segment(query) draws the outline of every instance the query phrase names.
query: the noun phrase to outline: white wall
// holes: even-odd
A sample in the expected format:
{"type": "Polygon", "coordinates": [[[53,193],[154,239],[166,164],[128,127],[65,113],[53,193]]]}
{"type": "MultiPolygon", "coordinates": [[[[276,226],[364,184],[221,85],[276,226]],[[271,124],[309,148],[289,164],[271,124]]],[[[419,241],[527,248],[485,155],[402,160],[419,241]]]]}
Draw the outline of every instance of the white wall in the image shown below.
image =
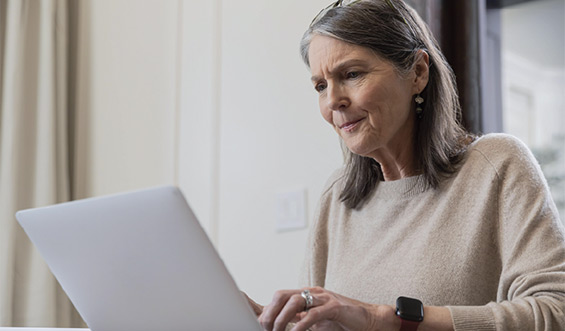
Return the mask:
{"type": "Polygon", "coordinates": [[[307,229],[280,233],[275,231],[275,194],[300,187],[307,190],[309,225],[322,187],[330,173],[341,165],[341,153],[336,135],[318,113],[316,96],[298,52],[299,40],[313,17],[328,1],[262,1],[258,0],[228,1],[215,0],[209,1],[181,0],[174,1],[97,0],[83,3],[82,11],[90,28],[80,32],[91,41],[82,45],[79,114],[79,195],[92,196],[156,185],[173,183],[180,186],[241,288],[260,302],[267,303],[276,289],[296,287],[306,241],[307,229]]]}
{"type": "Polygon", "coordinates": [[[178,152],[179,185],[212,241],[217,244],[218,222],[219,127],[221,89],[220,91],[221,68],[221,39],[220,0],[206,1],[185,0],[180,2],[181,20],[180,53],[181,61],[178,70],[181,74],[179,89],[181,93],[180,104],[178,152]]]}
{"type": "Polygon", "coordinates": [[[341,152],[335,132],[323,121],[318,111],[317,96],[310,81],[310,75],[300,58],[298,50],[299,40],[313,18],[328,1],[276,1],[244,0],[245,1],[222,1],[221,85],[219,203],[219,225],[218,242],[220,252],[241,288],[259,301],[267,303],[276,289],[296,287],[304,252],[307,230],[279,233],[275,232],[275,193],[300,188],[307,188],[308,212],[310,220],[326,177],[341,164],[341,152]]]}
{"type": "Polygon", "coordinates": [[[89,22],[81,22],[79,58],[79,86],[77,142],[77,172],[80,177],[77,184],[77,193],[79,197],[93,196],[163,184],[173,183],[175,175],[175,117],[176,111],[177,1],[164,1],[97,0],[81,3],[81,16],[89,22]]]}

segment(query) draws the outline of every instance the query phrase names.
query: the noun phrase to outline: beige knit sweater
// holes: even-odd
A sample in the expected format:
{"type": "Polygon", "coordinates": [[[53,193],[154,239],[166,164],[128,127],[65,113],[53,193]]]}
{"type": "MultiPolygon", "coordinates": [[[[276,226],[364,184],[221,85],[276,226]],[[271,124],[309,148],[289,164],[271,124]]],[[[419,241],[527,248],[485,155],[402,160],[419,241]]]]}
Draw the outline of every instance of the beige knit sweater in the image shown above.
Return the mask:
{"type": "Polygon", "coordinates": [[[490,134],[479,139],[470,147],[458,172],[440,184],[439,189],[426,188],[420,176],[388,182],[380,182],[366,203],[357,210],[348,209],[338,200],[343,184],[343,171],[338,171],[330,179],[320,201],[307,252],[305,282],[306,286],[321,286],[346,296],[370,303],[394,305],[396,298],[402,295],[421,299],[425,305],[449,306],[456,330],[565,330],[565,232],[540,169],[527,147],[517,139],[504,134],[490,134]]]}

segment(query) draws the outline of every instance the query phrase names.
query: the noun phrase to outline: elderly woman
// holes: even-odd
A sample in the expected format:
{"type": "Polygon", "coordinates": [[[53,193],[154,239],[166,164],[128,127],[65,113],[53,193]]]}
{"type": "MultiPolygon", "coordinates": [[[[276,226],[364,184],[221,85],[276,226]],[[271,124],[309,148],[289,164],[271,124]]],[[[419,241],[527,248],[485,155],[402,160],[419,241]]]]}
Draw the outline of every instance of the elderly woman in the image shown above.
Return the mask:
{"type": "Polygon", "coordinates": [[[302,57],[310,69],[322,117],[331,124],[347,148],[346,165],[329,179],[320,201],[307,252],[303,289],[278,291],[269,305],[263,307],[252,302],[263,327],[268,330],[283,330],[294,323],[293,330],[321,329],[327,330],[565,330],[565,232],[540,169],[527,147],[511,136],[499,134],[476,137],[466,133],[459,124],[460,110],[453,73],[426,25],[415,12],[400,0],[364,0],[360,1],[337,1],[318,15],[304,35],[301,45],[302,57]]]}

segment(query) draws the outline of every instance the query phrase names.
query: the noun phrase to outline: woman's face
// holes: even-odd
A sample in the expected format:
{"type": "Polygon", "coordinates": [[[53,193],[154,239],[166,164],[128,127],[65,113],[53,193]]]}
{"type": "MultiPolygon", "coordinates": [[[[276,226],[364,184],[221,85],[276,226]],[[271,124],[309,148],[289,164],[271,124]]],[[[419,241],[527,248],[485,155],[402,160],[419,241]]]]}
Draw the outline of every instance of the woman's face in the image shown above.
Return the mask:
{"type": "Polygon", "coordinates": [[[393,155],[409,148],[412,153],[412,137],[415,121],[415,112],[414,95],[419,94],[427,82],[427,63],[424,84],[416,68],[402,78],[390,63],[380,58],[369,49],[341,41],[327,36],[315,35],[311,41],[309,49],[309,60],[314,87],[319,94],[319,105],[323,118],[331,124],[350,150],[354,153],[375,158],[378,162],[384,155],[393,155]]]}

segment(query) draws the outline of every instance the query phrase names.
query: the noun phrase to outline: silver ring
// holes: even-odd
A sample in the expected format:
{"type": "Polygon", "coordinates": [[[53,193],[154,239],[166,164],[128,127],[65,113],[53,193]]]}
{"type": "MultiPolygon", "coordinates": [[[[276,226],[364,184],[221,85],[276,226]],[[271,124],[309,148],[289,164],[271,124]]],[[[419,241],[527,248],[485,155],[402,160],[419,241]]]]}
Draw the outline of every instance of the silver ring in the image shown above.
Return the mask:
{"type": "Polygon", "coordinates": [[[305,302],[305,306],[304,310],[306,311],[307,310],[313,305],[313,296],[311,295],[309,290],[303,290],[305,291],[301,292],[301,296],[304,298],[305,302]]]}

